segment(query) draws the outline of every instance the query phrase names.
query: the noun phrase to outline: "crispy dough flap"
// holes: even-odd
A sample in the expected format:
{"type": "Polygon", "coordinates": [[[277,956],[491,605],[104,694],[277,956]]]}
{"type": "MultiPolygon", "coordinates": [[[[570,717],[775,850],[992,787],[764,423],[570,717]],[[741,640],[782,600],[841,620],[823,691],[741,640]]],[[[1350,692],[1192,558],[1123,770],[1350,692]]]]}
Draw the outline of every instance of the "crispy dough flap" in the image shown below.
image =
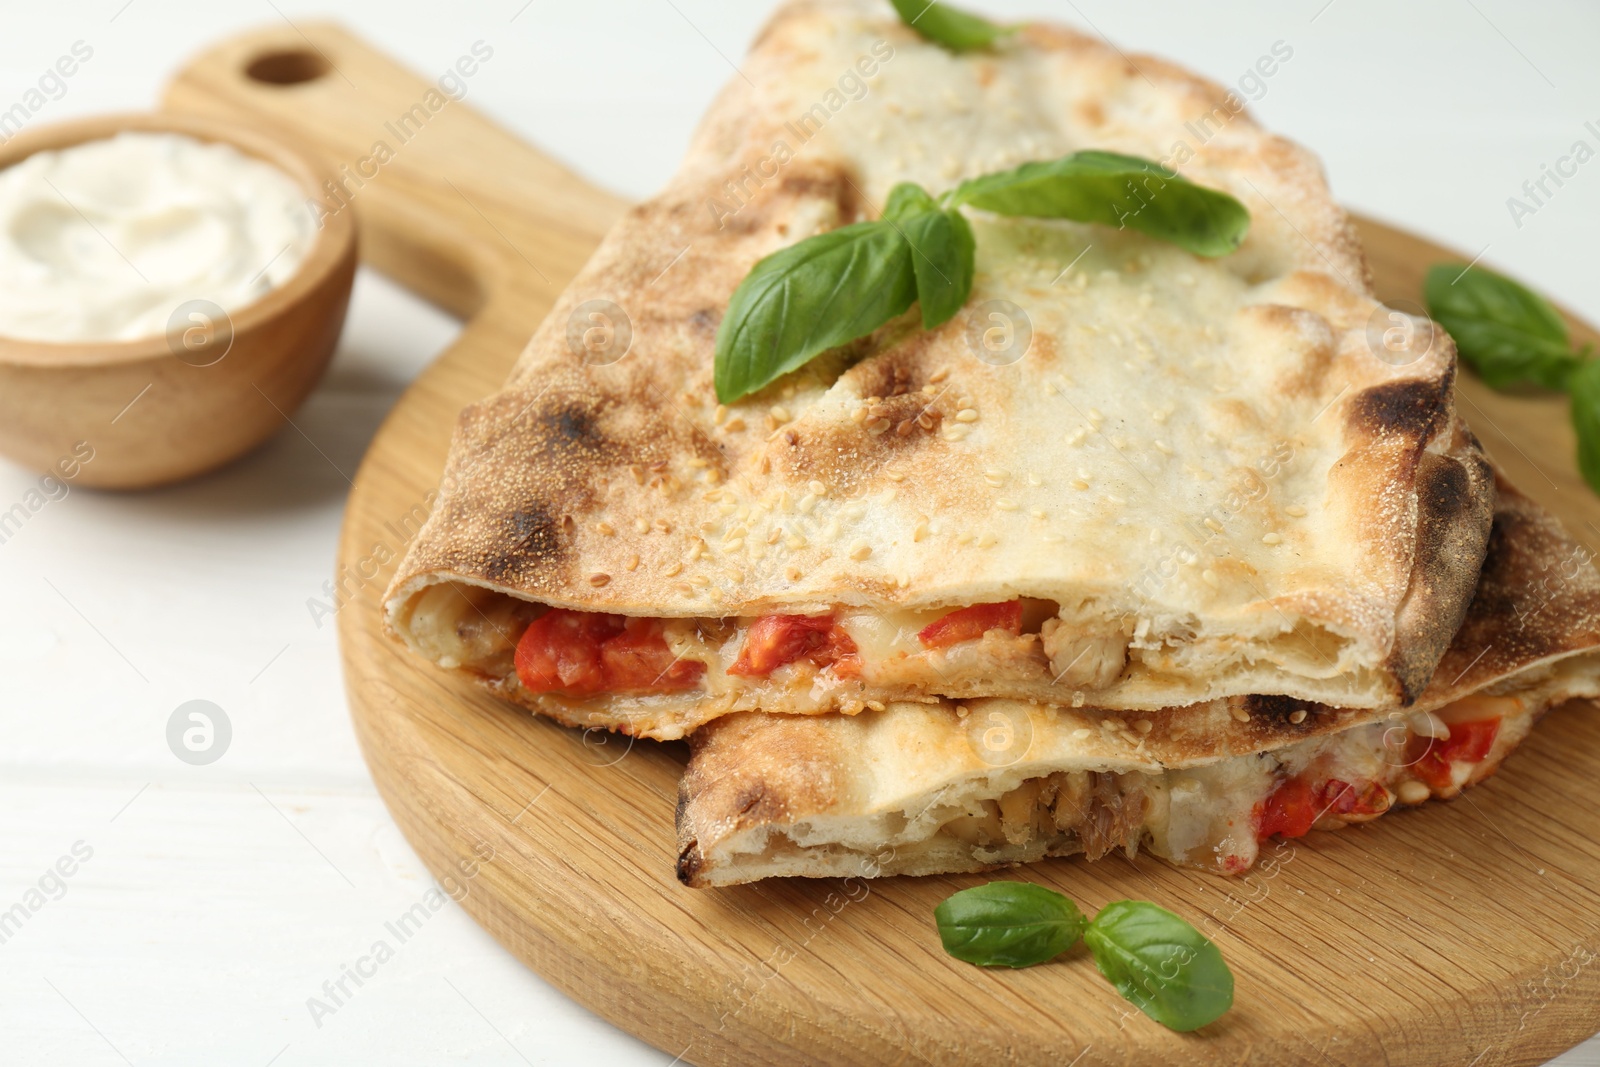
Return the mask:
{"type": "MultiPolygon", "coordinates": [[[[1248,697],[1180,708],[1142,718],[1124,713],[978,700],[961,706],[894,705],[879,713],[806,719],[756,714],[734,715],[697,732],[679,803],[680,875],[691,885],[729,884],[769,876],[953,872],[1094,849],[1078,835],[1017,835],[1017,839],[965,843],[947,832],[987,801],[1005,803],[1020,787],[1076,774],[1123,785],[1117,796],[1148,795],[1170,805],[1182,790],[1210,792],[1211,803],[1247,822],[1269,765],[1300,766],[1343,745],[1345,765],[1367,761],[1364,773],[1398,788],[1409,768],[1389,755],[1396,730],[1425,729],[1428,714],[1469,697],[1507,711],[1499,741],[1470,781],[1490,774],[1543,711],[1568,699],[1600,695],[1600,581],[1587,550],[1563,531],[1555,519],[1502,480],[1490,548],[1469,613],[1427,691],[1406,711],[1336,709],[1279,697],[1248,697]]],[[[1166,858],[1215,866],[1215,854],[1195,854],[1164,821],[1148,845],[1166,858]]],[[[1254,858],[1254,836],[1229,843],[1228,856],[1254,858]]]]}
{"type": "MultiPolygon", "coordinates": [[[[1055,26],[1032,25],[991,52],[954,56],[902,27],[887,4],[862,0],[800,0],[782,7],[706,118],[674,182],[621,220],[533,337],[504,390],[463,412],[437,504],[386,595],[387,625],[420,652],[411,612],[431,587],[453,581],[543,605],[651,617],[721,617],[834,610],[936,610],[1025,596],[1057,601],[1071,626],[1133,640],[1129,671],[1086,697],[1099,706],[1147,709],[1260,692],[1366,708],[1411,700],[1426,684],[1465,606],[1481,555],[1493,495],[1474,445],[1456,430],[1451,389],[1456,355],[1446,334],[1421,328],[1391,349],[1394,319],[1371,294],[1364,258],[1313,157],[1229,109],[1224,89],[1155,59],[1133,68],[1105,43],[1055,26]],[[1252,209],[1252,232],[1237,254],[1207,261],[1128,230],[972,213],[979,249],[974,294],[962,313],[935,331],[916,329],[917,312],[725,409],[712,392],[713,341],[733,290],[757,260],[804,237],[876,215],[892,184],[909,178],[938,193],[964,178],[1092,147],[1169,161],[1191,180],[1230,191],[1252,209]]],[[[581,707],[523,700],[558,718],[668,738],[693,726],[693,706],[616,697],[581,707]]],[[[521,700],[512,679],[483,677],[493,689],[521,700]]]]}

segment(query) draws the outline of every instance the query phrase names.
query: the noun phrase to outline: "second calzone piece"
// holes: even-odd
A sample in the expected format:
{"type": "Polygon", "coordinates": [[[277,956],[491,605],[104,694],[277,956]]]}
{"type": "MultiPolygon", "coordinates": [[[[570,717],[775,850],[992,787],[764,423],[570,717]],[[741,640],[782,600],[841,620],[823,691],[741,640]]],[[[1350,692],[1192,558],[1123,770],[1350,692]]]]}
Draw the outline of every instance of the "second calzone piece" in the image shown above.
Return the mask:
{"type": "Polygon", "coordinates": [[[1223,89],[1156,59],[1129,60],[1105,44],[1060,27],[1032,24],[986,51],[955,55],[916,36],[878,0],[812,0],[782,7],[704,122],[677,177],[617,225],[532,339],[504,390],[463,412],[436,507],[386,597],[387,625],[417,653],[557,720],[669,739],[733,710],[850,714],[886,701],[993,697],[1146,710],[1247,694],[1279,694],[1345,707],[1403,706],[1423,690],[1463,614],[1484,552],[1494,494],[1475,445],[1453,419],[1454,347],[1423,321],[1410,331],[1373,297],[1362,252],[1310,154],[1260,128],[1223,89]],[[1209,260],[1125,228],[967,212],[977,235],[976,283],[965,308],[936,330],[918,329],[916,311],[726,407],[713,393],[713,345],[732,293],[758,259],[807,237],[877,215],[894,183],[915,180],[936,195],[962,179],[1092,148],[1145,157],[1241,200],[1254,221],[1238,252],[1209,260]]]}
{"type": "Polygon", "coordinates": [[[690,886],[727,885],[775,876],[835,877],[965,872],[1056,856],[1149,852],[1173,862],[1235,875],[1252,867],[1265,840],[1371,821],[1393,810],[1453,796],[1495,772],[1546,711],[1570,699],[1600,696],[1600,579],[1589,552],[1528,498],[1503,483],[1490,548],[1472,607],[1431,684],[1409,709],[1339,709],[1285,698],[1239,697],[1146,716],[988,700],[938,706],[900,703],[859,715],[802,718],[748,713],[725,718],[696,733],[678,807],[679,875],[690,886]]]}

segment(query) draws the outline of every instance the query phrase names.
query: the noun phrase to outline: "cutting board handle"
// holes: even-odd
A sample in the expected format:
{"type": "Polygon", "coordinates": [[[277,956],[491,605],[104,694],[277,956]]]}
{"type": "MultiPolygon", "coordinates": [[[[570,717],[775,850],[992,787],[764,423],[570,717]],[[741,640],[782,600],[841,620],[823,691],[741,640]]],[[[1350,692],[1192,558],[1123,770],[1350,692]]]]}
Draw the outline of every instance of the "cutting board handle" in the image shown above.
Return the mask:
{"type": "Polygon", "coordinates": [[[623,209],[624,201],[595,188],[468,105],[473,74],[495,61],[493,46],[480,40],[433,80],[408,70],[335,23],[306,23],[268,27],[230,38],[197,56],[174,77],[164,97],[167,109],[201,113],[241,123],[309,149],[321,157],[331,176],[318,211],[354,211],[360,224],[363,259],[425,298],[467,319],[487,306],[526,296],[545,309],[593,250],[593,234],[604,231],[623,209]]]}

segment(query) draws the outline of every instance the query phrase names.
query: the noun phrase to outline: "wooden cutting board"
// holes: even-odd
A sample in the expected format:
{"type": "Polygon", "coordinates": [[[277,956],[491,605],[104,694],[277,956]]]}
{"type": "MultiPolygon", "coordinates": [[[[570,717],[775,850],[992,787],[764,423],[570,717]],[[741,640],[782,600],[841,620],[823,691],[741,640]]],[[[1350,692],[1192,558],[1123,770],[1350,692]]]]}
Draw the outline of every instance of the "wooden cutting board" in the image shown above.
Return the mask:
{"type": "MultiPolygon", "coordinates": [[[[1129,1009],[1082,955],[1021,972],[986,972],[948,959],[940,950],[930,911],[948,893],[986,879],[962,876],[858,883],[787,881],[695,892],[675,882],[673,812],[686,748],[555,728],[403,656],[379,631],[378,597],[430,500],[458,409],[497,388],[541,317],[625,204],[598,190],[334,25],[299,25],[238,37],[197,58],[170,86],[168,107],[235,118],[314,147],[356,176],[347,183],[367,262],[468,321],[463,334],[403,397],[374,440],[350,497],[335,579],[349,595],[338,616],[350,706],[371,772],[397,823],[437,878],[465,888],[464,907],[511,951],[582,1004],[689,1064],[1146,1064],[1491,1065],[1540,1063],[1600,1028],[1600,720],[1586,704],[1554,713],[1495,779],[1458,801],[1283,845],[1271,863],[1239,881],[1174,870],[1155,860],[1053,861],[1007,874],[1059,888],[1090,911],[1118,897],[1151,898],[1194,920],[1218,942],[1238,979],[1235,1010],[1200,1035],[1174,1035],[1129,1009]]],[[[1564,400],[1492,394],[1470,379],[1461,383],[1463,413],[1517,483],[1559,514],[1580,538],[1600,544],[1600,504],[1576,476],[1564,400]]],[[[1454,254],[1374,222],[1361,223],[1381,295],[1415,301],[1426,266],[1454,254]]]]}

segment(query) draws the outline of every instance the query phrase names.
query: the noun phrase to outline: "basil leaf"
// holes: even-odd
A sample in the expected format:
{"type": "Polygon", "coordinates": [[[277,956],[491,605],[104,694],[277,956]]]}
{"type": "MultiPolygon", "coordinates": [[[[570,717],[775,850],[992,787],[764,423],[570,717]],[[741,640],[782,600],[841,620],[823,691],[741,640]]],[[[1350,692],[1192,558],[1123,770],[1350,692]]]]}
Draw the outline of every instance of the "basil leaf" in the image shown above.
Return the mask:
{"type": "Polygon", "coordinates": [[[1074,903],[1064,895],[1034,884],[1022,882],[993,882],[956,893],[935,907],[935,917],[944,949],[952,957],[982,966],[1024,967],[1047,961],[1070,948],[1082,937],[1087,921],[1074,903]]]}
{"type": "Polygon", "coordinates": [[[975,239],[970,225],[958,209],[945,210],[923,189],[914,183],[904,182],[895,186],[885,207],[883,218],[896,226],[911,246],[918,299],[924,328],[931,329],[943,324],[957,313],[970,295],[975,271],[975,239]]]}
{"type": "Polygon", "coordinates": [[[964,181],[946,199],[950,206],[966,204],[1005,215],[1057,218],[1131,228],[1208,258],[1225,255],[1238,249],[1250,227],[1250,214],[1242,203],[1226,193],[1194,184],[1149,160],[1102,151],[1083,151],[1054,160],[1026,163],[1014,169],[964,181]]]}
{"type": "Polygon", "coordinates": [[[1577,438],[1579,468],[1589,486],[1600,494],[1600,361],[1585,361],[1568,377],[1567,386],[1571,400],[1571,418],[1577,438]]]}
{"type": "Polygon", "coordinates": [[[958,53],[990,46],[999,37],[1015,31],[1015,27],[999,25],[981,17],[933,0],[892,0],[893,5],[904,23],[925,38],[958,53]]]}
{"type": "Polygon", "coordinates": [[[932,329],[949,320],[962,308],[971,292],[975,271],[975,238],[969,222],[957,208],[915,215],[901,223],[902,232],[910,244],[923,325],[925,329],[932,329]]]}
{"type": "Polygon", "coordinates": [[[910,248],[901,233],[885,220],[850,225],[804,240],[761,259],[736,289],[716,336],[714,386],[720,402],[730,403],[761,388],[824,351],[864,336],[908,309],[917,295],[910,248]]]}
{"type": "Polygon", "coordinates": [[[1571,350],[1566,324],[1554,307],[1537,294],[1510,279],[1478,267],[1469,268],[1463,264],[1437,264],[1429,270],[1423,290],[1429,313],[1454,338],[1460,355],[1491,387],[1499,389],[1525,380],[1555,390],[1565,389],[1567,379],[1581,361],[1571,350]]]}
{"type": "Polygon", "coordinates": [[[1084,936],[1101,972],[1125,997],[1156,1021],[1176,1031],[1191,1031],[1216,1020],[1233,1005],[1234,979],[1219,950],[1192,925],[1171,912],[1149,902],[1124,900],[1110,903],[1092,920],[1084,936]]]}
{"type": "Polygon", "coordinates": [[[922,213],[940,210],[938,202],[921,186],[913,182],[899,182],[892,188],[882,215],[883,219],[890,221],[898,221],[922,213]]]}

